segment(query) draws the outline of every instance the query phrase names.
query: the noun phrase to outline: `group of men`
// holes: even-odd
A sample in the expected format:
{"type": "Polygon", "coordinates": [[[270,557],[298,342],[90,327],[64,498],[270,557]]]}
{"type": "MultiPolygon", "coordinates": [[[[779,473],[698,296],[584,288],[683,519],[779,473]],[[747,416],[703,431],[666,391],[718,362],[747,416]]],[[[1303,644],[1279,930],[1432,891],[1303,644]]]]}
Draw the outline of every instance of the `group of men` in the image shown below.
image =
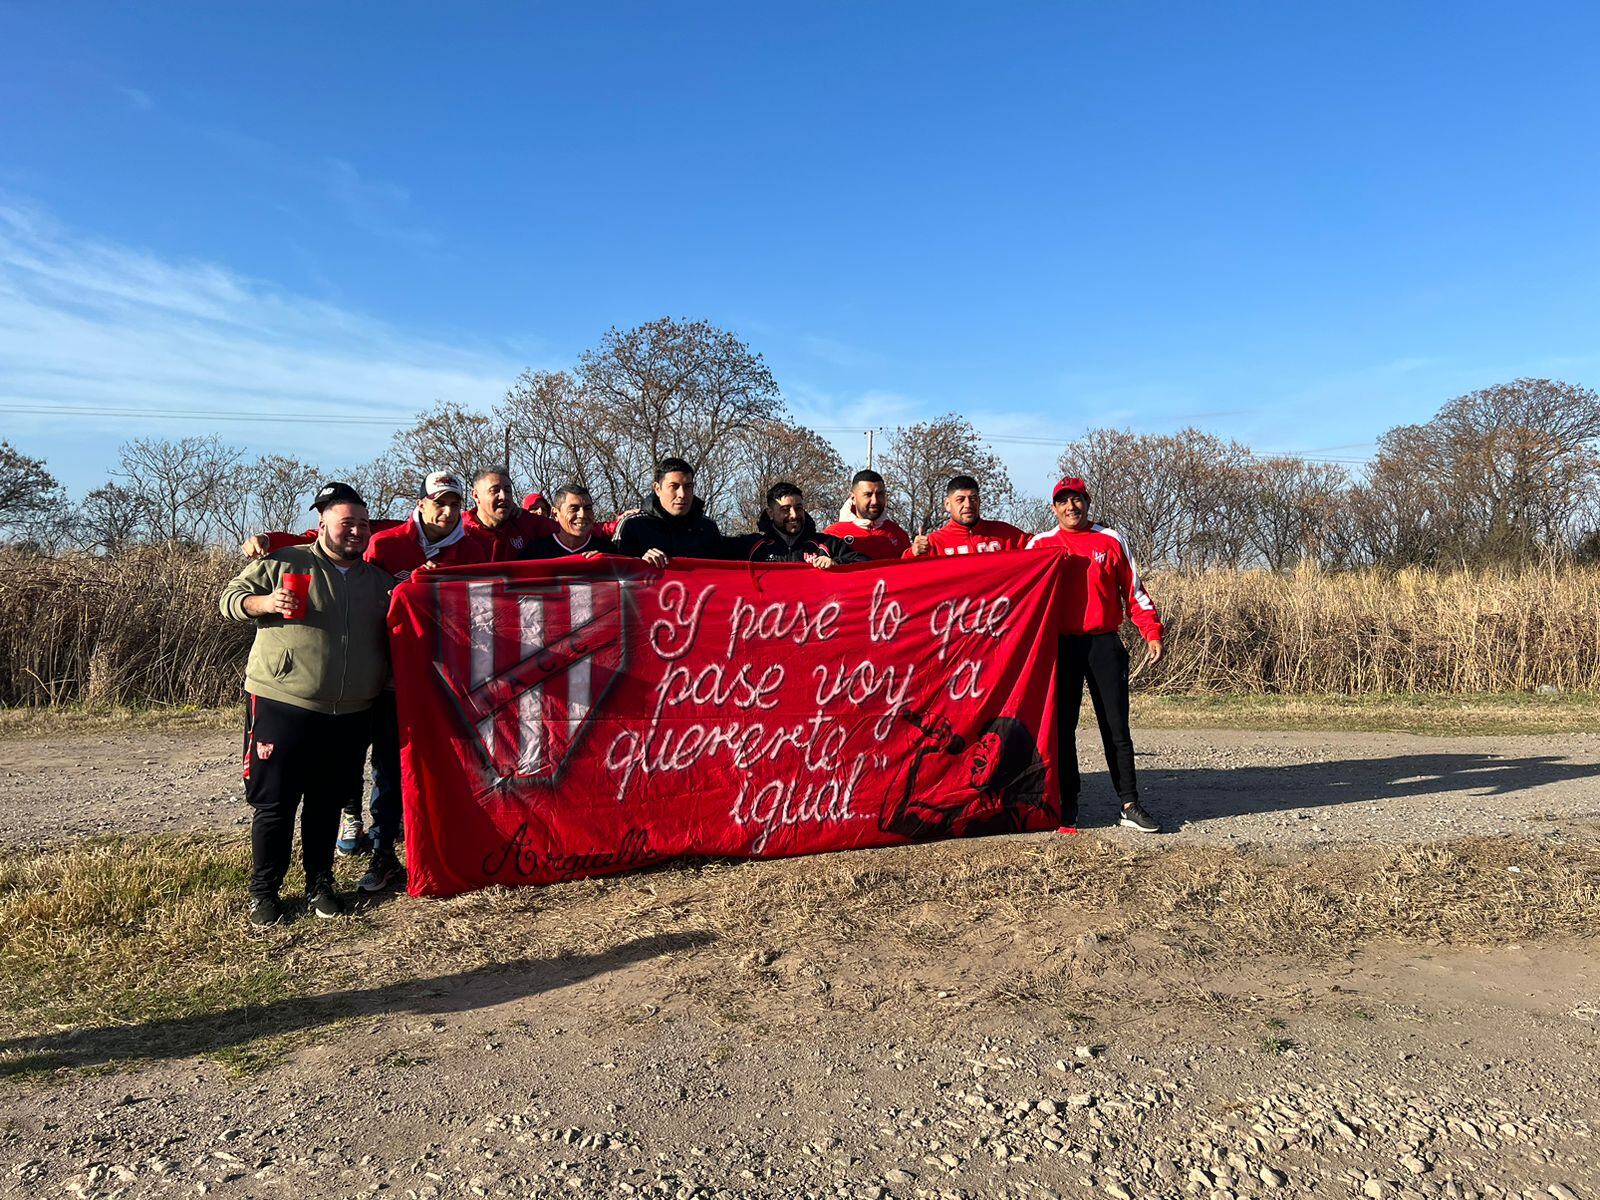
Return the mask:
{"type": "Polygon", "coordinates": [[[819,531],[796,484],[774,483],[754,532],[725,537],[696,493],[694,467],[679,457],[657,463],[647,508],[598,524],[590,491],[574,483],[518,503],[506,468],[483,469],[470,484],[445,469],[426,475],[413,512],[403,521],[372,521],[360,493],[346,483],[328,482],[314,497],[318,526],[302,534],[261,533],[240,548],[253,561],[227,585],[219,601],[224,616],[257,624],[245,675],[246,707],[243,769],[252,816],[251,922],[268,926],[282,919],[281,889],[290,864],[295,822],[299,817],[308,909],[329,919],[345,911],[332,877],[335,852],[371,848],[370,867],[357,885],[360,892],[380,892],[402,882],[399,739],[385,621],[392,588],[416,571],[519,560],[614,554],[664,566],[677,557],[804,563],[824,571],[838,565],[1032,549],[1054,550],[1072,559],[1059,626],[1056,725],[1063,829],[1075,829],[1080,781],[1074,739],[1084,686],[1089,689],[1124,827],[1155,834],[1160,828],[1139,803],[1129,722],[1129,657],[1117,631],[1131,617],[1156,662],[1162,655],[1163,626],[1120,534],[1089,519],[1090,491],[1083,478],[1064,477],[1051,492],[1056,528],[1037,535],[982,517],[980,487],[970,475],[952,477],[945,492],[946,525],[913,537],[888,517],[884,480],[870,469],[856,473],[838,521],[819,531]],[[370,842],[359,818],[368,747],[373,765],[370,842]]]}

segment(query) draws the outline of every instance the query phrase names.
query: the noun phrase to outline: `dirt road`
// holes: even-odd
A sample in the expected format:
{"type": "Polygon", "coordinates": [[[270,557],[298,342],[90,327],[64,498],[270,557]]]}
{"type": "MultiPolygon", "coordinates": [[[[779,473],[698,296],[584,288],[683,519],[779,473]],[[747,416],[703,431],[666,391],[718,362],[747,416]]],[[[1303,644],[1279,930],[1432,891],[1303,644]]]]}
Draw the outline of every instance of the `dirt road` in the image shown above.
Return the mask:
{"type": "MultiPolygon", "coordinates": [[[[0,1194],[23,1196],[805,1196],[810,1197],[1287,1196],[1600,1198],[1600,951],[1592,939],[1485,945],[1374,942],[1356,954],[1180,955],[1160,910],[1142,914],[1127,945],[1107,946],[1025,892],[970,917],[941,909],[941,896],[817,950],[779,941],[731,960],[693,920],[676,933],[645,932],[652,901],[693,918],[694,872],[625,885],[641,931],[603,939],[597,914],[594,951],[519,955],[515,943],[545,922],[578,918],[623,888],[581,885],[571,905],[534,891],[435,904],[398,899],[366,916],[362,942],[328,947],[389,982],[343,986],[320,1003],[270,1013],[247,1007],[150,1029],[68,1029],[0,1040],[0,1053],[27,1070],[0,1081],[0,1194]],[[449,927],[501,945],[497,963],[412,970],[407,930],[426,913],[449,913],[449,927]],[[1063,960],[1059,991],[1030,989],[1021,966],[1063,960]],[[246,1063],[224,1052],[255,1046],[265,1031],[272,1039],[246,1063]]],[[[1140,763],[1149,804],[1177,826],[1172,843],[1238,844],[1246,857],[1491,834],[1580,851],[1600,835],[1600,737],[1467,739],[1392,734],[1146,733],[1140,763]]],[[[109,831],[243,830],[231,733],[128,733],[92,738],[40,738],[0,743],[0,840],[37,846],[109,831]]],[[[804,893],[807,861],[715,868],[744,882],[739,903],[776,905],[804,893]]],[[[1086,779],[1085,836],[1145,846],[1114,828],[1103,772],[1086,779]]],[[[947,873],[984,848],[952,843],[909,850],[947,873]]],[[[289,929],[283,950],[303,954],[315,930],[289,929]]],[[[718,918],[761,925],[759,907],[718,918]]],[[[1047,842],[1031,836],[1010,840],[1022,856],[1047,842]]]]}
{"type": "MultiPolygon", "coordinates": [[[[1202,731],[1147,731],[1138,737],[1138,764],[1146,803],[1186,840],[1306,845],[1513,833],[1588,837],[1600,832],[1600,733],[1501,737],[1426,737],[1398,733],[1202,731]]],[[[239,776],[239,734],[226,730],[135,730],[94,736],[48,736],[0,741],[0,843],[31,845],[94,834],[242,828],[248,823],[239,776]]],[[[1114,823],[1114,807],[1092,734],[1079,739],[1085,777],[1082,820],[1086,828],[1114,823]]]]}

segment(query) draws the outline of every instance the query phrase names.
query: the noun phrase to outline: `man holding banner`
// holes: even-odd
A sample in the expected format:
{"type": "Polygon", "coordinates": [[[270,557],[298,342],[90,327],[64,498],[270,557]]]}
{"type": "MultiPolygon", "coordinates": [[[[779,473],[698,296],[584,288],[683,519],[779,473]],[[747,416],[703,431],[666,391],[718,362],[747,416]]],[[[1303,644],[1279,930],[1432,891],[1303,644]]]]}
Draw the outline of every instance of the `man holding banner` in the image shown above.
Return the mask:
{"type": "Polygon", "coordinates": [[[1033,536],[1027,548],[1054,550],[1073,560],[1064,580],[1057,652],[1056,721],[1063,827],[1075,827],[1080,780],[1075,737],[1084,686],[1088,685],[1113,785],[1122,802],[1119,825],[1145,833],[1160,833],[1160,825],[1139,805],[1129,715],[1129,658],[1118,631],[1129,616],[1147,643],[1150,663],[1159,662],[1163,652],[1163,628],[1154,604],[1142,584],[1134,559],[1118,531],[1089,521],[1090,492],[1082,477],[1065,477],[1056,484],[1051,502],[1059,528],[1033,536]]]}
{"type": "Polygon", "coordinates": [[[779,482],[768,489],[766,510],[759,520],[757,532],[729,540],[729,556],[751,562],[805,562],[818,569],[828,569],[835,565],[864,562],[868,559],[845,539],[818,532],[813,519],[805,508],[804,495],[798,486],[789,482],[779,482]]]}
{"type": "Polygon", "coordinates": [[[521,558],[526,548],[533,540],[553,533],[557,525],[549,519],[523,509],[515,503],[513,482],[508,470],[500,466],[479,470],[472,483],[473,508],[463,513],[462,523],[468,534],[481,539],[487,549],[487,561],[497,563],[521,558]]]}
{"type": "Polygon", "coordinates": [[[593,500],[588,488],[575,484],[566,484],[555,492],[552,512],[558,527],[551,535],[533,540],[525,550],[523,557],[532,561],[580,555],[587,557],[614,552],[613,540],[598,529],[594,516],[593,500]]]}
{"type": "Polygon", "coordinates": [[[933,533],[918,534],[904,555],[907,559],[928,556],[955,556],[1023,548],[1029,535],[1010,523],[982,518],[979,485],[971,476],[959,475],[949,479],[944,506],[951,520],[933,533]]]}
{"type": "Polygon", "coordinates": [[[642,559],[658,567],[677,557],[716,559],[724,557],[724,541],[716,522],[705,514],[705,504],[695,493],[695,468],[683,458],[670,457],[660,460],[655,469],[649,506],[644,512],[627,520],[618,531],[615,542],[621,554],[642,559]]]}

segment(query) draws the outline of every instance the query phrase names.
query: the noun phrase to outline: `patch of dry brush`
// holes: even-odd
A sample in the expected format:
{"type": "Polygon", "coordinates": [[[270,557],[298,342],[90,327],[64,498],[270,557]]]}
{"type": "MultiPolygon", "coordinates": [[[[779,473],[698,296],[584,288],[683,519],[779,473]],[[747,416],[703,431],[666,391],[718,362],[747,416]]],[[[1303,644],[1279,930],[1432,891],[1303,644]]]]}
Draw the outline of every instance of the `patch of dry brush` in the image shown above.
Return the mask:
{"type": "Polygon", "coordinates": [[[1526,691],[1545,686],[1580,692],[1600,691],[1600,569],[1590,566],[1541,565],[1510,569],[1321,572],[1227,571],[1155,578],[1150,586],[1171,628],[1169,659],[1137,682],[1158,691],[1251,694],[1489,693],[1526,691]]]}
{"type": "MultiPolygon", "coordinates": [[[[1600,568],[1549,565],[1501,570],[1228,571],[1155,577],[1150,585],[1169,622],[1168,659],[1157,669],[1138,672],[1135,687],[1165,693],[1328,695],[1508,693],[1548,686],[1567,692],[1600,692],[1600,568]]],[[[237,700],[252,631],[219,616],[216,596],[241,563],[231,555],[149,546],[112,559],[82,554],[49,559],[0,551],[0,705],[214,705],[237,700]]]]}
{"type": "Polygon", "coordinates": [[[237,701],[252,633],[247,625],[225,621],[218,609],[218,595],[242,562],[216,552],[152,545],[111,558],[79,553],[55,558],[0,551],[0,683],[0,706],[84,704],[94,706],[166,704],[206,707],[237,701]]]}

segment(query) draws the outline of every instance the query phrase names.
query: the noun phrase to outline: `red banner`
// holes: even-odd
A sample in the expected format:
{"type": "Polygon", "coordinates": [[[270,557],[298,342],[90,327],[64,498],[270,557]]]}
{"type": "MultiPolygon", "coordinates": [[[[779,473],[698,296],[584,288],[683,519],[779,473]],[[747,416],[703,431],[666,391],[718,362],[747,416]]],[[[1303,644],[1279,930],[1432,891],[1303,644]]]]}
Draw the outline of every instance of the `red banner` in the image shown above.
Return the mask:
{"type": "Polygon", "coordinates": [[[820,571],[804,565],[761,566],[681,560],[663,570],[612,557],[419,572],[396,590],[390,618],[401,727],[407,857],[411,894],[444,896],[494,884],[540,884],[632,868],[682,855],[768,857],[865,847],[941,837],[1055,828],[1060,813],[1053,766],[1054,611],[1060,558],[1055,554],[1014,552],[886,566],[863,565],[820,571]]]}

